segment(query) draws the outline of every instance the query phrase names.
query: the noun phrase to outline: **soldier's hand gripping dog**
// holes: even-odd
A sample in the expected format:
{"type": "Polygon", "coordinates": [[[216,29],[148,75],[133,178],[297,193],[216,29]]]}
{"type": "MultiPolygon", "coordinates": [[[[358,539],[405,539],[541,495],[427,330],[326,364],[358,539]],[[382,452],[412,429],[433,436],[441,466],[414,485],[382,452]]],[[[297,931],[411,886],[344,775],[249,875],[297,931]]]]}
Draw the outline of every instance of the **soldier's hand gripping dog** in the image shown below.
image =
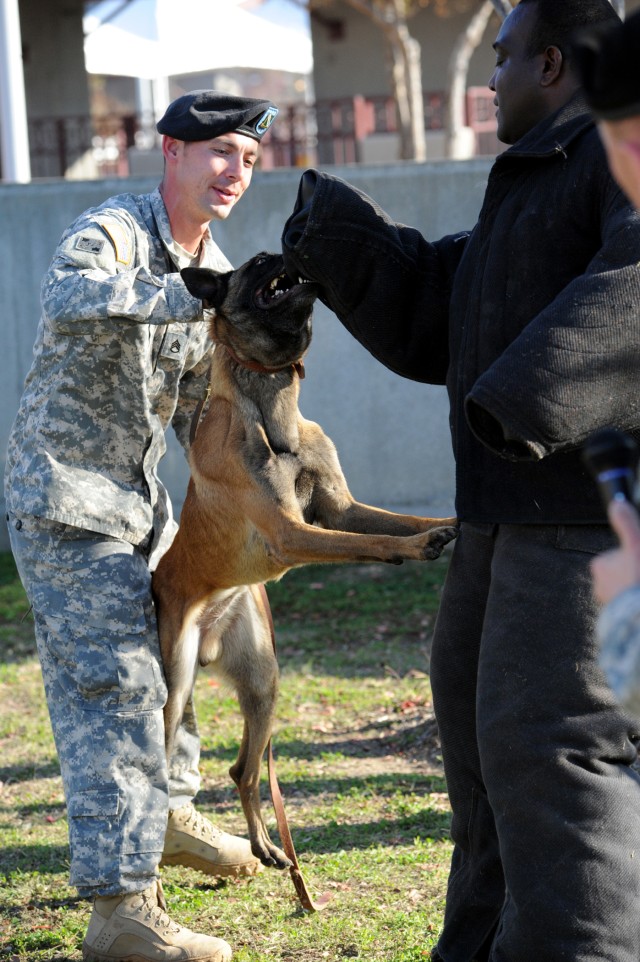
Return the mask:
{"type": "Polygon", "coordinates": [[[245,726],[238,757],[230,772],[239,790],[254,855],[266,865],[285,869],[291,862],[270,839],[260,812],[259,783],[262,758],[271,734],[278,687],[278,670],[260,584],[279,578],[290,568],[312,563],[389,562],[435,559],[457,532],[456,518],[434,519],[396,514],[356,502],[349,490],[333,444],[318,425],[302,418],[298,406],[302,360],[311,340],[311,315],[318,285],[297,282],[286,276],[281,255],[262,253],[228,274],[190,267],[181,272],[189,291],[212,310],[211,335],[216,345],[212,361],[210,403],[190,449],[191,476],[177,536],[155,571],[153,585],[158,614],[160,641],[169,694],[165,710],[167,750],[171,751],[173,739],[194,685],[198,665],[206,665],[236,689],[245,726]]]}

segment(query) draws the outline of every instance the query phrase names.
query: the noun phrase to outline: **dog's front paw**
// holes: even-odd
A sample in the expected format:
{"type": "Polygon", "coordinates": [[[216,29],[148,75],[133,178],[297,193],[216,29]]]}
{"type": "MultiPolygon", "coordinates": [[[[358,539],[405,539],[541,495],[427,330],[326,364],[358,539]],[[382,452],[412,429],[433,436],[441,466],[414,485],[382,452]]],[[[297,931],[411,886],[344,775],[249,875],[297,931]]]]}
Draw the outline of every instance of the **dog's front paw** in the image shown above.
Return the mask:
{"type": "Polygon", "coordinates": [[[281,870],[291,867],[292,863],[281,849],[280,849],[269,840],[265,843],[256,843],[252,844],[252,852],[256,858],[258,858],[264,866],[271,868],[272,867],[281,870]]]}
{"type": "Polygon", "coordinates": [[[456,538],[459,532],[459,524],[452,524],[432,529],[429,533],[427,542],[424,547],[424,552],[423,556],[425,560],[434,560],[438,558],[447,544],[456,538]]]}

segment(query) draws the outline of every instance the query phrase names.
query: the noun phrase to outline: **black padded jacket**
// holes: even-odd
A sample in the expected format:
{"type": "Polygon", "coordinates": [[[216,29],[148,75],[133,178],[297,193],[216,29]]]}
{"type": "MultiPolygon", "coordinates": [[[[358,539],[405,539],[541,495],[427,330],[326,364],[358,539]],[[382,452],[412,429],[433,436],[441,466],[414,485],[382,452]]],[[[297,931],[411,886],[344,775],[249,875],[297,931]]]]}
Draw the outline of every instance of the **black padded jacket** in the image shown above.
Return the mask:
{"type": "Polygon", "coordinates": [[[320,282],[323,299],[352,334],[389,369],[414,380],[447,384],[456,472],[456,510],[461,520],[494,523],[603,523],[606,519],[598,493],[582,462],[582,445],[594,430],[611,424],[640,438],[640,219],[610,176],[601,142],[579,94],[498,157],[490,173],[480,217],[472,231],[429,242],[415,229],[393,222],[369,197],[344,181],[313,169],[303,175],[295,209],[284,228],[283,249],[287,270],[320,282]]]}

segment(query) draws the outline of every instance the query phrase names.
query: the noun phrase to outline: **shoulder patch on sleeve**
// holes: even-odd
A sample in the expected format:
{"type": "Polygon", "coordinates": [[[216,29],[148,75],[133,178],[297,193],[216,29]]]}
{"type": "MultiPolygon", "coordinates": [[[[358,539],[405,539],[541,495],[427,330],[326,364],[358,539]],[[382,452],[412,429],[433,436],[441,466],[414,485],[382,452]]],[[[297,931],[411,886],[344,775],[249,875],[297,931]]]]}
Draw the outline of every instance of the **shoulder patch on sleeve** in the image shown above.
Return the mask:
{"type": "Polygon", "coordinates": [[[97,255],[101,253],[105,243],[105,241],[86,234],[81,234],[76,238],[75,248],[79,250],[97,255]]]}
{"type": "Polygon", "coordinates": [[[101,227],[109,237],[114,247],[117,262],[126,265],[130,263],[132,255],[130,241],[123,227],[115,221],[110,221],[106,222],[102,221],[99,222],[101,227]]]}

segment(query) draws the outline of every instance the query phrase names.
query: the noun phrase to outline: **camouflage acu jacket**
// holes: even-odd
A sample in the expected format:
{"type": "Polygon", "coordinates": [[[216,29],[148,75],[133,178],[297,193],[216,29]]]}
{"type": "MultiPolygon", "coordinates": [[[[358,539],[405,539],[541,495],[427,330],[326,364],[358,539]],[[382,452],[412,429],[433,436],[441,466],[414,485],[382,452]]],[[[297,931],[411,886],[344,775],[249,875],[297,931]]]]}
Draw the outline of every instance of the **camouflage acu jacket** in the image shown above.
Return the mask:
{"type": "MultiPolygon", "coordinates": [[[[122,194],[86,212],[64,233],[42,285],[42,311],[31,368],[9,440],[5,486],[8,510],[43,517],[140,544],[154,530],[154,542],[173,534],[169,497],[157,474],[157,466],[166,449],[165,431],[171,423],[186,450],[192,412],[204,393],[212,346],[200,303],[187,292],[178,272],[189,258],[174,241],[160,191],[145,195],[122,194]]],[[[232,268],[209,234],[205,239],[199,264],[219,270],[232,268]]]]}
{"type": "Polygon", "coordinates": [[[640,587],[636,585],[619,594],[603,608],[598,621],[598,636],[600,643],[600,664],[616,696],[627,711],[640,719],[640,587]]]}

